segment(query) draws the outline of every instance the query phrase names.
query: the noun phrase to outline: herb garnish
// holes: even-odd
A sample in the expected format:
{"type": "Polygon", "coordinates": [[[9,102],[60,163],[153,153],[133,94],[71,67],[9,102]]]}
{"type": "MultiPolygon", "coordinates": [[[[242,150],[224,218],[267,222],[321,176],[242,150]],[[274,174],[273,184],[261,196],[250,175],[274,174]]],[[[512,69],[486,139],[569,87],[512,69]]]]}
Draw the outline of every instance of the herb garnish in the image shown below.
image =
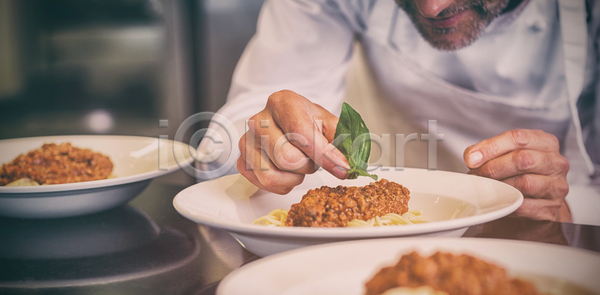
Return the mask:
{"type": "Polygon", "coordinates": [[[355,179],[359,176],[367,176],[377,180],[379,176],[367,173],[368,161],[370,156],[371,146],[370,132],[359,113],[354,110],[349,104],[343,103],[339,121],[336,127],[335,138],[333,143],[347,159],[351,168],[348,172],[348,179],[355,179]]]}

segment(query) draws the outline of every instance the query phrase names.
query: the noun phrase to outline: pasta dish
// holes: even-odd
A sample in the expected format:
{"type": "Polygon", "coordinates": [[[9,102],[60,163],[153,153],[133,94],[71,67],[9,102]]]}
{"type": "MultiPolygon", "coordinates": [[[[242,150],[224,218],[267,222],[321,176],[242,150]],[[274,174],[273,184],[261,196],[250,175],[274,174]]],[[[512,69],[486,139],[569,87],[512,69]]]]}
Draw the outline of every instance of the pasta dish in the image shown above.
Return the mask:
{"type": "Polygon", "coordinates": [[[302,198],[301,202],[292,205],[290,210],[276,209],[267,214],[256,219],[253,223],[257,225],[278,226],[323,227],[352,227],[398,225],[419,223],[426,222],[422,219],[420,211],[413,210],[409,211],[408,204],[410,197],[410,191],[403,186],[385,179],[381,179],[363,187],[348,187],[344,186],[330,187],[324,186],[320,188],[309,190],[302,198]]]}
{"type": "Polygon", "coordinates": [[[510,295],[514,294],[527,295],[535,295],[540,294],[533,283],[521,279],[509,277],[505,269],[496,265],[466,254],[456,255],[449,253],[438,252],[428,257],[423,257],[416,252],[412,252],[402,256],[396,265],[382,268],[376,275],[365,284],[366,291],[364,295],[400,295],[404,294],[441,295],[510,295]]]}
{"type": "Polygon", "coordinates": [[[36,185],[59,184],[105,179],[109,177],[113,169],[113,164],[107,156],[94,152],[89,149],[81,149],[73,146],[69,143],[65,143],[58,145],[52,143],[43,145],[43,146],[26,154],[21,154],[11,162],[3,165],[0,169],[0,186],[15,186],[36,185]]]}

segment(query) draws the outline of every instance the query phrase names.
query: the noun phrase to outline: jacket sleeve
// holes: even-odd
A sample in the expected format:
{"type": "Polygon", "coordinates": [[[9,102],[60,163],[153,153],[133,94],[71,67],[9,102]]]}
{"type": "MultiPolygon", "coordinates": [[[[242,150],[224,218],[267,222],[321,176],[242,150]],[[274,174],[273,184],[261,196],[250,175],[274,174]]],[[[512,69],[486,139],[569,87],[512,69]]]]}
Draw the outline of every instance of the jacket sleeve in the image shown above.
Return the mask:
{"type": "Polygon", "coordinates": [[[257,31],[247,46],[238,63],[234,73],[226,104],[218,112],[218,116],[214,117],[199,148],[197,179],[202,180],[236,172],[235,163],[239,156],[238,141],[245,131],[247,119],[264,109],[268,96],[277,91],[286,89],[294,91],[316,103],[335,114],[339,113],[345,94],[345,76],[352,53],[352,46],[358,27],[352,23],[345,12],[344,1],[337,2],[330,0],[267,0],[263,6],[258,20],[257,31]],[[223,165],[227,165],[230,169],[222,169],[223,165]]]}

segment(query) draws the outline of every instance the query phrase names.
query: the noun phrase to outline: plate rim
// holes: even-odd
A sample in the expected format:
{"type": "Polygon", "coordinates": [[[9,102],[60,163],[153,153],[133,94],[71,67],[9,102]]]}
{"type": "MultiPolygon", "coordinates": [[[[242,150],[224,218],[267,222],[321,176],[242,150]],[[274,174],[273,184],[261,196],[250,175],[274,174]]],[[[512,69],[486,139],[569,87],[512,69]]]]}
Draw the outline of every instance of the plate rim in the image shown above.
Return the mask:
{"type": "MultiPolygon", "coordinates": [[[[71,191],[105,188],[137,182],[148,180],[174,172],[180,169],[179,165],[176,163],[163,170],[156,170],[128,176],[104,179],[71,183],[36,186],[18,186],[12,187],[0,186],[0,198],[3,198],[10,194],[10,198],[20,194],[27,194],[30,196],[33,194],[40,194],[71,191]]],[[[66,141],[70,138],[75,138],[79,139],[92,138],[96,139],[101,138],[111,139],[158,140],[158,137],[115,135],[58,135],[56,136],[47,136],[31,137],[15,138],[0,140],[0,145],[3,143],[19,141],[34,141],[57,140],[66,141]]],[[[170,139],[162,139],[178,145],[191,147],[188,144],[170,139]]],[[[185,159],[187,163],[191,163],[195,160],[190,154],[190,157],[185,159]]]]}
{"type": "MultiPolygon", "coordinates": [[[[406,236],[447,231],[475,225],[502,218],[512,213],[522,205],[524,198],[522,193],[510,185],[488,178],[448,171],[436,170],[435,172],[444,173],[459,174],[465,177],[475,177],[486,181],[495,182],[505,186],[518,194],[518,200],[504,208],[489,212],[457,219],[429,223],[415,224],[408,226],[381,227],[331,228],[293,227],[269,227],[221,220],[213,218],[200,218],[193,211],[180,204],[182,197],[207,182],[198,183],[183,190],[176,195],[173,200],[173,206],[184,217],[198,223],[221,229],[241,235],[268,237],[274,237],[326,239],[353,238],[365,238],[399,236],[406,236]]],[[[414,170],[423,171],[428,169],[412,168],[404,168],[404,172],[414,170]]],[[[223,177],[243,177],[239,173],[223,177]]],[[[211,180],[212,182],[220,178],[211,180]]]]}

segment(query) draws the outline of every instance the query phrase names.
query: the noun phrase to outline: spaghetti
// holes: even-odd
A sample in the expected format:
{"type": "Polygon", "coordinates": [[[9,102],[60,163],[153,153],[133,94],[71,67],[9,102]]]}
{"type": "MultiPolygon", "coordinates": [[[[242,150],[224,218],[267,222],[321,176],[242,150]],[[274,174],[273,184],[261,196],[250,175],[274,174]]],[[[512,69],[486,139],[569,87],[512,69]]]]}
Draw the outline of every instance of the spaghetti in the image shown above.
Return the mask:
{"type": "MultiPolygon", "coordinates": [[[[391,213],[386,214],[381,217],[377,216],[366,221],[358,219],[354,219],[348,222],[347,227],[366,227],[381,226],[404,225],[423,223],[427,222],[422,217],[422,211],[418,210],[409,210],[408,212],[402,215],[391,213]]],[[[260,217],[254,220],[252,224],[256,225],[273,226],[285,227],[288,214],[288,210],[282,209],[274,209],[266,215],[260,217]]]]}

